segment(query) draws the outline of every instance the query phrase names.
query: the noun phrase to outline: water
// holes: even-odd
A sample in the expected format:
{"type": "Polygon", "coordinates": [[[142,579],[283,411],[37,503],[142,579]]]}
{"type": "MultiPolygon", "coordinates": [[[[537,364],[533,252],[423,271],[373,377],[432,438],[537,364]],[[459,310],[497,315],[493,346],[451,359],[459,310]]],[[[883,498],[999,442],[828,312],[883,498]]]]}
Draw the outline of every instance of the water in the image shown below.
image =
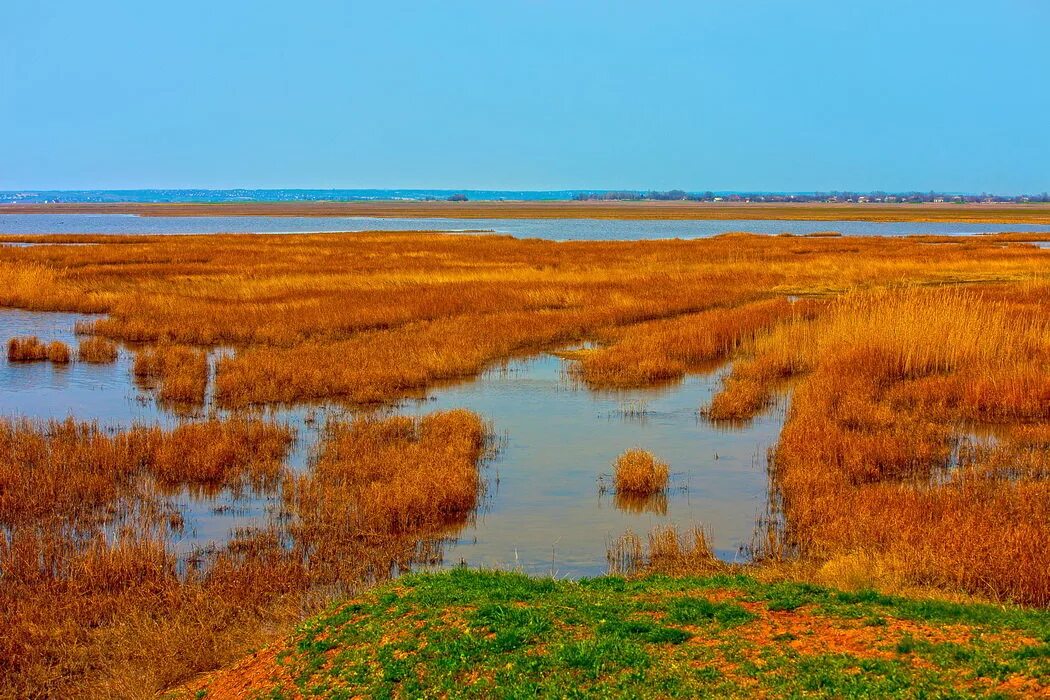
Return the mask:
{"type": "MultiPolygon", "coordinates": [[[[757,518],[765,512],[767,491],[765,452],[777,439],[785,413],[779,406],[742,429],[717,428],[696,415],[718,385],[718,373],[691,376],[671,387],[623,392],[592,392],[568,379],[564,360],[547,354],[509,362],[473,380],[432,389],[426,399],[406,401],[392,410],[415,416],[441,409],[468,408],[481,414],[504,440],[500,454],[483,468],[489,491],[474,523],[468,525],[446,549],[445,563],[510,568],[568,576],[595,575],[605,571],[607,546],[629,528],[642,535],[659,524],[705,525],[721,558],[732,559],[750,542],[757,518]],[[600,494],[599,477],[610,474],[615,457],[630,447],[646,448],[671,465],[671,488],[665,502],[648,502],[639,510],[621,509],[612,494],[600,494]]],[[[107,427],[126,426],[133,422],[172,425],[178,420],[131,380],[131,352],[125,347],[113,365],[22,363],[0,365],[0,415],[93,420],[107,427]]],[[[274,503],[274,494],[251,494],[239,499],[227,494],[211,499],[182,495],[178,502],[188,525],[175,550],[184,553],[209,543],[222,544],[232,528],[264,522],[274,503]]],[[[73,325],[85,316],[0,310],[0,339],[29,334],[74,345],[73,325]]],[[[317,442],[325,417],[346,417],[347,409],[335,405],[318,408],[298,407],[273,410],[270,415],[295,427],[300,436],[290,461],[293,469],[306,469],[308,449],[317,442]],[[313,412],[321,416],[316,422],[306,417],[313,412]]]]}
{"type": "Polygon", "coordinates": [[[522,238],[538,238],[550,240],[626,240],[709,237],[723,233],[744,231],[767,234],[791,233],[796,235],[832,231],[857,236],[952,235],[1010,232],[1050,233],[1050,225],[977,223],[772,220],[616,220],[594,219],[487,219],[244,216],[147,217],[117,214],[0,214],[0,234],[67,234],[71,233],[124,234],[286,233],[383,231],[492,231],[522,238]]]}
{"type": "Polygon", "coordinates": [[[533,191],[408,189],[242,189],[220,190],[196,189],[96,190],[80,190],[10,191],[0,192],[0,203],[19,203],[23,204],[56,202],[97,203],[129,202],[134,203],[212,203],[342,201],[421,201],[446,198],[454,194],[463,194],[473,201],[494,201],[509,200],[536,201],[569,200],[582,193],[605,193],[605,190],[567,190],[533,191]]]}

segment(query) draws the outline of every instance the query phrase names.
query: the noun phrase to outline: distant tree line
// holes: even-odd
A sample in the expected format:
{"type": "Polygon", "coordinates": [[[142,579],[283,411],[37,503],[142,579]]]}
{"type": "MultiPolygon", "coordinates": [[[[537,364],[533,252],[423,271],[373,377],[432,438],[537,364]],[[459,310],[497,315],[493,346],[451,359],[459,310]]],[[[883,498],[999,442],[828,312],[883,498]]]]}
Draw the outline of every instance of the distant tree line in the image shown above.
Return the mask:
{"type": "Polygon", "coordinates": [[[647,192],[637,191],[616,191],[582,192],[573,196],[576,201],[641,201],[646,200],[663,201],[734,202],[800,203],[814,202],[879,203],[1050,203],[1050,194],[1045,193],[1030,195],[956,194],[933,192],[915,192],[893,193],[878,191],[864,193],[844,191],[805,193],[743,193],[721,194],[710,191],[700,192],[687,192],[682,190],[652,191],[647,192]]]}

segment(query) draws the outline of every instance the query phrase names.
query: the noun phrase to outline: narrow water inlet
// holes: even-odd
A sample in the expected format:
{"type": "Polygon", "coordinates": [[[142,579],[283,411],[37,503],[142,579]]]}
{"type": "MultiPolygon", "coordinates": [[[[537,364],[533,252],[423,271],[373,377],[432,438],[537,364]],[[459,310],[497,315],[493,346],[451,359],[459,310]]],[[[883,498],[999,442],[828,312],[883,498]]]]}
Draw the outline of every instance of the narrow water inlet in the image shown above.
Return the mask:
{"type": "MultiPolygon", "coordinates": [[[[765,513],[768,488],[765,451],[776,442],[785,414],[780,405],[741,428],[715,427],[696,413],[719,386],[719,372],[690,376],[675,385],[628,391],[591,391],[567,377],[569,362],[549,354],[503,363],[475,379],[432,388],[424,399],[407,400],[382,412],[421,415],[443,409],[466,408],[482,416],[502,439],[500,453],[483,467],[488,491],[476,518],[445,548],[445,563],[510,568],[569,577],[604,573],[608,544],[629,529],[642,534],[658,525],[705,526],[720,557],[732,560],[751,540],[757,518],[765,513]],[[600,490],[599,478],[611,472],[616,456],[633,446],[648,450],[671,466],[671,488],[657,507],[639,507],[600,490]]],[[[0,414],[9,417],[98,421],[103,427],[128,427],[132,422],[173,426],[181,420],[133,383],[131,351],[124,347],[113,365],[3,364],[0,368],[0,414]]],[[[222,546],[233,528],[264,524],[276,508],[276,493],[235,497],[225,492],[213,498],[196,497],[187,492],[175,497],[187,527],[175,547],[180,554],[210,544],[222,546]]],[[[292,469],[304,470],[327,417],[347,418],[354,412],[340,405],[269,408],[262,415],[296,427],[299,438],[288,463],[292,469]]],[[[28,334],[75,345],[74,325],[83,315],[2,310],[0,316],[2,338],[28,334]]]]}

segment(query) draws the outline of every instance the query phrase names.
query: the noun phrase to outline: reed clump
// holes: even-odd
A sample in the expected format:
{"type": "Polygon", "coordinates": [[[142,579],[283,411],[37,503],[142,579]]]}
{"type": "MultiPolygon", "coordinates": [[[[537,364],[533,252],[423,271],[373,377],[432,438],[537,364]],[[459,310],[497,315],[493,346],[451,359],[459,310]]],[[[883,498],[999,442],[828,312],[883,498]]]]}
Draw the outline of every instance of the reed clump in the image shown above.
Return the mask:
{"type": "Polygon", "coordinates": [[[402,417],[383,419],[362,418],[348,423],[328,424],[322,451],[312,472],[297,479],[287,493],[303,521],[303,527],[327,529],[334,527],[349,532],[399,533],[440,529],[465,517],[476,508],[483,484],[477,466],[486,445],[486,429],[478,415],[462,410],[431,414],[421,419],[402,417]],[[332,523],[331,503],[349,504],[332,523]]]}
{"type": "Polygon", "coordinates": [[[80,340],[77,353],[79,361],[94,364],[106,364],[115,362],[118,356],[118,349],[115,343],[107,339],[100,337],[88,337],[80,340]]]}
{"type": "Polygon", "coordinates": [[[68,364],[72,359],[69,347],[61,341],[53,341],[45,343],[35,336],[10,338],[8,342],[7,357],[9,362],[24,362],[49,361],[55,364],[68,364]]]}
{"type": "Polygon", "coordinates": [[[163,344],[155,347],[142,349],[136,354],[133,370],[135,377],[142,383],[159,385],[158,399],[166,403],[188,405],[202,405],[206,394],[208,379],[208,360],[205,352],[189,347],[163,344]]]}
{"type": "Polygon", "coordinates": [[[258,490],[275,485],[281,475],[285,456],[294,439],[294,431],[287,426],[244,418],[182,423],[168,433],[162,433],[159,428],[149,429],[157,447],[151,456],[150,470],[160,483],[171,486],[186,484],[215,487],[222,486],[235,491],[242,487],[251,486],[258,490]]]}
{"type": "Polygon", "coordinates": [[[625,451],[617,458],[614,470],[614,486],[617,493],[627,495],[643,497],[666,491],[669,478],[669,468],[667,464],[656,459],[652,453],[641,449],[636,448],[625,451]]]}
{"type": "Polygon", "coordinates": [[[33,335],[29,337],[18,337],[9,339],[7,347],[7,358],[9,362],[24,362],[43,361],[48,359],[48,346],[33,335]]]}
{"type": "Polygon", "coordinates": [[[53,341],[47,344],[47,359],[54,364],[67,364],[71,362],[72,357],[68,345],[60,341],[53,341]]]}
{"type": "Polygon", "coordinates": [[[677,576],[700,575],[729,571],[731,567],[717,559],[705,531],[699,526],[683,531],[673,526],[660,526],[651,530],[645,541],[632,531],[628,531],[614,542],[607,550],[607,559],[610,573],[618,575],[633,575],[660,574],[677,576]]]}

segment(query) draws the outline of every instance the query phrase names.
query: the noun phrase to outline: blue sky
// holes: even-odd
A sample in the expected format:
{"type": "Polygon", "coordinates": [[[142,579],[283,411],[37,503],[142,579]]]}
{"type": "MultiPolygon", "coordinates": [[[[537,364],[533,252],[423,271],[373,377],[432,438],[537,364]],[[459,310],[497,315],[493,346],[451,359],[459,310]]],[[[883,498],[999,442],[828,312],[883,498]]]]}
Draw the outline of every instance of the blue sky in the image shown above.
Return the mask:
{"type": "Polygon", "coordinates": [[[1050,3],[1043,0],[983,2],[477,2],[133,2],[49,0],[5,3],[0,22],[0,189],[194,187],[423,187],[508,189],[631,188],[746,190],[909,189],[1008,193],[1050,190],[1050,3]]]}

